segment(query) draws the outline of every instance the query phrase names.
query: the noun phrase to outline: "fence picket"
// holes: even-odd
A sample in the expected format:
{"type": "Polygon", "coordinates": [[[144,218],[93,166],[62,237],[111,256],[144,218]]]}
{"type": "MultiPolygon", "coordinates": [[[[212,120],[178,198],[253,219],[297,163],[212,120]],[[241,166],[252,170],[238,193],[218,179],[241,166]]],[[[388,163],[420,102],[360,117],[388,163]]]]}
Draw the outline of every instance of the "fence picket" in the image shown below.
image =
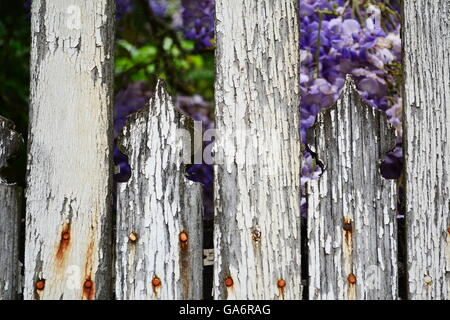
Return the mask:
{"type": "Polygon", "coordinates": [[[203,269],[202,191],[201,185],[186,180],[183,159],[190,145],[186,145],[187,119],[176,110],[162,82],[159,81],[149,104],[136,113],[130,116],[120,138],[120,144],[129,158],[132,174],[129,181],[118,186],[117,252],[116,271],[116,299],[202,299],[203,269]]]}
{"type": "Polygon", "coordinates": [[[112,142],[112,114],[114,27],[115,0],[86,1],[82,0],[63,0],[47,1],[32,1],[31,93],[28,174],[27,181],[25,279],[24,299],[106,299],[112,297],[111,270],[112,142]]]}
{"type": "Polygon", "coordinates": [[[216,120],[217,134],[215,144],[215,266],[214,294],[216,299],[301,299],[300,193],[301,142],[299,135],[299,91],[298,87],[299,51],[298,13],[297,0],[272,1],[236,0],[232,1],[216,0],[216,120]]]}
{"type": "Polygon", "coordinates": [[[319,158],[323,161],[323,173],[320,179],[308,183],[308,236],[309,258],[309,299],[398,299],[397,277],[396,181],[383,179],[379,170],[379,161],[395,144],[395,135],[394,130],[387,121],[385,115],[364,103],[357,92],[352,79],[348,75],[344,89],[337,103],[331,108],[322,112],[313,128],[314,138],[312,145],[319,158]]]}
{"type": "Polygon", "coordinates": [[[450,295],[450,222],[449,218],[450,212],[450,0],[404,0],[403,42],[404,92],[404,110],[406,193],[407,258],[408,266],[408,293],[410,299],[448,299],[450,295]]]}
{"type": "Polygon", "coordinates": [[[21,271],[19,259],[19,242],[20,222],[22,199],[22,189],[16,185],[8,183],[1,175],[1,171],[7,164],[7,160],[12,156],[17,153],[20,147],[23,143],[22,137],[14,131],[14,126],[12,122],[0,116],[0,300],[7,300],[16,299],[18,294],[21,290],[19,281],[21,271]]]}

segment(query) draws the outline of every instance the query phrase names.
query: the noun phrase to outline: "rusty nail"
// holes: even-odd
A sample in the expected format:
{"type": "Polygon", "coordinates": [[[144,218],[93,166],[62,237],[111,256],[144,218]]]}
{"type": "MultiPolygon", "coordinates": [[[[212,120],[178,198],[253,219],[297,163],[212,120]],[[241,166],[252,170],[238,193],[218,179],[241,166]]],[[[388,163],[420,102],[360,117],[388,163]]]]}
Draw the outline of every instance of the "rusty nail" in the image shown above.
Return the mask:
{"type": "Polygon", "coordinates": [[[87,289],[91,289],[93,284],[91,280],[86,280],[84,284],[84,288],[87,289]]]}
{"type": "Polygon", "coordinates": [[[448,232],[449,234],[450,232],[450,228],[449,226],[447,230],[448,232]]]}
{"type": "Polygon", "coordinates": [[[129,239],[131,242],[136,242],[138,238],[138,237],[137,233],[133,232],[131,234],[130,232],[129,239]]]}
{"type": "Polygon", "coordinates": [[[45,286],[45,280],[40,280],[38,281],[37,281],[35,286],[37,290],[43,290],[45,286]]]}
{"type": "Polygon", "coordinates": [[[355,275],[352,273],[348,275],[348,282],[351,284],[355,284],[357,280],[355,275]]]}
{"type": "Polygon", "coordinates": [[[230,277],[232,276],[227,276],[229,277],[226,277],[224,282],[226,286],[226,287],[230,287],[233,286],[234,283],[232,278],[230,277]]]}
{"type": "Polygon", "coordinates": [[[70,239],[70,233],[68,232],[64,232],[62,235],[62,239],[67,241],[68,240],[70,239]]]}
{"type": "Polygon", "coordinates": [[[283,279],[279,279],[277,283],[278,287],[279,288],[281,289],[285,287],[286,285],[286,281],[283,279]]]}
{"type": "Polygon", "coordinates": [[[152,280],[152,286],[155,287],[159,287],[161,285],[161,281],[158,277],[154,277],[152,280]]]}
{"type": "Polygon", "coordinates": [[[252,234],[252,237],[255,242],[257,242],[261,240],[261,232],[259,230],[255,229],[252,234]]]}
{"type": "Polygon", "coordinates": [[[432,282],[432,277],[428,275],[427,274],[424,278],[424,280],[425,284],[430,285],[432,282]]]}
{"type": "Polygon", "coordinates": [[[343,229],[346,231],[350,231],[348,232],[352,231],[352,226],[351,222],[344,222],[343,227],[343,229]]]}
{"type": "Polygon", "coordinates": [[[188,236],[186,232],[184,231],[182,231],[179,235],[179,240],[184,243],[185,242],[187,242],[188,238],[188,236]]]}

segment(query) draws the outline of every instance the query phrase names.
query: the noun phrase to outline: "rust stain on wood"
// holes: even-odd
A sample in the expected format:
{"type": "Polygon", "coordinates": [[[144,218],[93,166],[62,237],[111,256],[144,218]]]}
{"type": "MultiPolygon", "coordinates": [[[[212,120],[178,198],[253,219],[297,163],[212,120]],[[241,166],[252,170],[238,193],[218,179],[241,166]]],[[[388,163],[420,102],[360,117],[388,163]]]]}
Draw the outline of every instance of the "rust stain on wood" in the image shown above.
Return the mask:
{"type": "Polygon", "coordinates": [[[88,276],[85,280],[83,284],[83,299],[86,300],[94,300],[95,294],[95,286],[93,281],[92,281],[90,276],[88,276]]]}
{"type": "Polygon", "coordinates": [[[70,237],[71,239],[70,230],[70,223],[65,223],[63,226],[61,233],[60,241],[58,247],[56,255],[56,259],[58,263],[59,266],[63,263],[65,254],[68,250],[68,248],[70,244],[70,237]]]}
{"type": "Polygon", "coordinates": [[[227,294],[226,297],[228,300],[228,297],[234,297],[235,295],[234,281],[232,277],[231,276],[227,276],[224,280],[224,282],[226,289],[227,294]]]}
{"type": "Polygon", "coordinates": [[[154,276],[152,280],[152,286],[153,292],[155,296],[155,297],[159,297],[159,290],[161,287],[162,283],[159,277],[155,276],[154,276]]]}
{"type": "MultiPolygon", "coordinates": [[[[346,217],[344,217],[343,221],[343,225],[344,235],[345,241],[348,247],[351,249],[352,245],[352,233],[353,229],[352,225],[352,221],[350,218],[346,217]]],[[[350,251],[351,253],[351,250],[350,251]]]]}
{"type": "Polygon", "coordinates": [[[349,274],[347,278],[348,284],[348,300],[356,300],[356,284],[357,280],[356,276],[352,273],[350,274],[349,274]]]}
{"type": "Polygon", "coordinates": [[[277,281],[277,285],[279,292],[279,296],[284,300],[285,293],[286,281],[284,279],[280,279],[277,281]]]}
{"type": "Polygon", "coordinates": [[[45,285],[46,280],[44,279],[39,279],[35,284],[35,289],[34,296],[35,300],[41,300],[41,299],[45,285]]]}
{"type": "Polygon", "coordinates": [[[83,299],[86,300],[94,300],[95,298],[95,288],[94,281],[91,276],[92,272],[94,258],[95,250],[94,251],[95,243],[94,235],[95,230],[93,228],[91,235],[91,240],[88,247],[86,254],[85,263],[85,280],[83,284],[83,299]]]}
{"type": "Polygon", "coordinates": [[[45,288],[45,279],[40,279],[42,280],[37,281],[35,286],[36,290],[41,291],[45,288]]]}
{"type": "Polygon", "coordinates": [[[347,293],[347,300],[356,300],[356,278],[353,272],[353,253],[352,234],[353,230],[351,218],[347,217],[343,217],[343,244],[344,266],[344,271],[347,275],[348,288],[347,293]]]}
{"type": "Polygon", "coordinates": [[[190,276],[188,272],[190,270],[189,265],[189,253],[188,234],[186,231],[182,231],[179,235],[180,257],[180,274],[182,286],[182,297],[187,300],[189,296],[189,291],[191,283],[190,282],[190,276]]]}
{"type": "Polygon", "coordinates": [[[186,250],[188,247],[188,235],[186,231],[181,231],[179,235],[180,245],[183,250],[186,250]]]}

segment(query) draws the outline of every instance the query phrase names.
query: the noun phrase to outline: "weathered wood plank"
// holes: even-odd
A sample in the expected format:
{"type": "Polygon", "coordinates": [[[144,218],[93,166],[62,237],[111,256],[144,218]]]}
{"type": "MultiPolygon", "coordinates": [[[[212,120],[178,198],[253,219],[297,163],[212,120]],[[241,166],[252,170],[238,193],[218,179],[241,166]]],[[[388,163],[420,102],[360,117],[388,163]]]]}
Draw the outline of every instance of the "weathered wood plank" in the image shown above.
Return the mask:
{"type": "Polygon", "coordinates": [[[25,284],[24,299],[103,299],[111,297],[111,246],[112,136],[112,95],[115,0],[86,1],[82,0],[35,0],[32,5],[31,99],[30,118],[28,175],[27,179],[25,284]]]}
{"type": "Polygon", "coordinates": [[[450,0],[404,0],[404,17],[402,29],[403,33],[404,103],[404,132],[406,183],[406,209],[408,280],[409,299],[450,299],[450,245],[448,241],[449,236],[450,192],[450,0]]]}
{"type": "Polygon", "coordinates": [[[13,130],[14,128],[12,122],[0,116],[0,300],[9,300],[16,299],[18,294],[21,290],[19,281],[21,272],[19,257],[19,242],[20,222],[22,199],[22,188],[13,184],[9,184],[1,175],[1,171],[7,164],[7,160],[12,156],[18,152],[20,147],[23,143],[22,137],[13,130]]]}
{"type": "Polygon", "coordinates": [[[216,0],[216,7],[216,122],[217,132],[215,144],[215,265],[214,295],[216,299],[302,299],[300,267],[300,183],[301,141],[299,136],[298,43],[298,0],[232,0],[216,0]]]}
{"type": "Polygon", "coordinates": [[[129,157],[132,174],[129,182],[118,185],[117,253],[116,268],[116,299],[202,299],[203,255],[203,234],[202,229],[203,209],[201,185],[186,180],[184,158],[190,159],[191,147],[185,138],[190,139],[190,133],[185,128],[187,120],[174,106],[170,97],[161,81],[159,81],[149,104],[136,113],[130,116],[120,138],[120,146],[129,157]]]}
{"type": "Polygon", "coordinates": [[[388,151],[395,146],[395,135],[394,130],[387,121],[385,115],[364,103],[357,92],[352,79],[348,76],[342,95],[333,107],[322,112],[312,130],[314,139],[310,145],[318,155],[324,167],[320,179],[308,183],[308,236],[309,258],[309,299],[398,299],[396,197],[396,181],[382,179],[379,169],[380,162],[388,151]]]}

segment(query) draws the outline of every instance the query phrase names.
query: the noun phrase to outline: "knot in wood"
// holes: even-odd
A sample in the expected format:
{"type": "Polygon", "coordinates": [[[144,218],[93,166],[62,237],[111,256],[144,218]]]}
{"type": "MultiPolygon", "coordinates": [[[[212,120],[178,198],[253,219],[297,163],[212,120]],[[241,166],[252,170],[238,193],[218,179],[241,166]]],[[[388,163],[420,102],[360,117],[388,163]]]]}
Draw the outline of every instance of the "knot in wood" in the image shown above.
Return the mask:
{"type": "Polygon", "coordinates": [[[432,277],[428,275],[427,274],[424,278],[424,283],[427,285],[431,285],[432,283],[432,277]]]}

